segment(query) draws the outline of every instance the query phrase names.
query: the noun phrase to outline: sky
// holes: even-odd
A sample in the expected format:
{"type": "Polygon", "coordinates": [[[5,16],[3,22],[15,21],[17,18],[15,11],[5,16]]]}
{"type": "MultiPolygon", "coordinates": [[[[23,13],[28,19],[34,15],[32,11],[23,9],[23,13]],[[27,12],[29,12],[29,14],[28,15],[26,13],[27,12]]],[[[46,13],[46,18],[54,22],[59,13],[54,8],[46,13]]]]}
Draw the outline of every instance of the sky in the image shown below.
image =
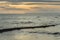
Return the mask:
{"type": "Polygon", "coordinates": [[[60,0],[0,0],[0,1],[4,1],[4,2],[0,2],[0,14],[25,14],[25,13],[45,13],[46,12],[47,13],[48,12],[48,13],[51,13],[52,12],[53,13],[53,12],[56,13],[56,12],[60,12],[60,2],[52,2],[52,1],[60,1],[60,0]],[[3,5],[1,3],[4,3],[3,5]],[[19,5],[16,5],[16,4],[19,4],[19,5]],[[11,2],[13,2],[11,3],[11,2]],[[5,3],[4,2],[5,2],[5,3]],[[15,3],[14,3],[15,2],[15,3]],[[6,3],[7,3],[7,4],[6,3]],[[9,3],[9,4],[8,4],[9,3]],[[14,5],[13,5],[14,4],[14,5]]]}
{"type": "Polygon", "coordinates": [[[60,0],[0,0],[1,1],[6,1],[17,2],[36,2],[47,1],[60,1],[60,0]]]}

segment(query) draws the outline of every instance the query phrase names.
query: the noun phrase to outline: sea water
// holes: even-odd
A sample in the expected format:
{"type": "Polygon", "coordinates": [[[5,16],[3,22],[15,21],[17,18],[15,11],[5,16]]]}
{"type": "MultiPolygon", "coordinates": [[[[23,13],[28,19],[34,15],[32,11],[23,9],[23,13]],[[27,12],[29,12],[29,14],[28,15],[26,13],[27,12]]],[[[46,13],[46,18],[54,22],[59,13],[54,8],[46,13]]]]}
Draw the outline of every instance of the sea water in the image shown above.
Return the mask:
{"type": "Polygon", "coordinates": [[[36,14],[0,14],[0,30],[3,29],[13,28],[20,27],[31,27],[45,25],[55,25],[57,26],[48,27],[44,28],[40,28],[28,29],[15,30],[6,32],[0,33],[0,40],[60,40],[60,35],[59,37],[60,33],[60,13],[53,13],[49,14],[51,13],[39,14],[40,13],[36,14]],[[58,25],[56,25],[56,24],[57,24],[58,25]]]}

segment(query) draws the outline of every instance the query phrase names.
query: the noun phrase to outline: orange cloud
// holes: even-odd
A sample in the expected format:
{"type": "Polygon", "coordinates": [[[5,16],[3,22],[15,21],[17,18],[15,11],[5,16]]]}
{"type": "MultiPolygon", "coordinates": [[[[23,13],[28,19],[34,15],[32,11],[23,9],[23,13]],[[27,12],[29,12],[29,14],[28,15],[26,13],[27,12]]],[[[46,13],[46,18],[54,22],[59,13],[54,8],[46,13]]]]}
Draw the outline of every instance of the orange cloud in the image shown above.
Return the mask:
{"type": "MultiPolygon", "coordinates": [[[[47,9],[48,10],[52,9],[50,10],[59,10],[60,9],[60,5],[54,5],[56,4],[60,4],[60,3],[50,2],[21,2],[21,4],[19,5],[11,5],[13,4],[5,5],[4,3],[4,7],[6,8],[0,8],[0,13],[8,13],[11,14],[9,13],[13,14],[11,13],[22,14],[32,12],[38,12],[35,10],[39,10],[39,13],[42,9],[45,10],[47,9]],[[28,4],[30,5],[27,5],[28,4]],[[39,5],[38,6],[38,4],[39,4],[39,5]],[[5,12],[3,12],[3,11],[4,11],[5,12]]],[[[1,5],[0,4],[0,6],[1,6],[1,5]]]]}

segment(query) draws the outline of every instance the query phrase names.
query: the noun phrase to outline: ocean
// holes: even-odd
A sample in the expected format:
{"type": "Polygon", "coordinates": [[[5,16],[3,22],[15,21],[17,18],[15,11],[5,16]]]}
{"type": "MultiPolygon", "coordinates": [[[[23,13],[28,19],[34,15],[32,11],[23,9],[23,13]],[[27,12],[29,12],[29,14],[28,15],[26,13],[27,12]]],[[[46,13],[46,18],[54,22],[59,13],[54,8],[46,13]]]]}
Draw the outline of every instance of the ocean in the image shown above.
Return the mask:
{"type": "Polygon", "coordinates": [[[45,13],[43,14],[42,13],[40,14],[38,13],[38,14],[35,14],[33,13],[33,14],[30,14],[28,13],[28,14],[0,14],[0,40],[60,40],[60,13],[45,13]],[[21,30],[15,30],[14,28],[20,28],[23,27],[21,30]],[[27,29],[22,29],[26,27],[31,27],[31,28],[28,29],[28,28],[27,29]],[[4,31],[4,29],[10,29],[11,31],[8,30],[8,31],[7,30],[4,31]],[[41,26],[46,26],[45,28],[44,27],[41,27],[41,26]],[[40,26],[39,28],[37,28],[38,26],[40,26]],[[36,28],[32,28],[32,27],[36,27],[36,28]],[[11,30],[11,28],[13,28],[13,30],[11,30]],[[54,25],[53,27],[52,25],[54,25]],[[3,32],[1,32],[2,30],[3,32]],[[50,26],[51,25],[51,26],[50,26]],[[36,26],[37,26],[37,27],[36,26]]]}

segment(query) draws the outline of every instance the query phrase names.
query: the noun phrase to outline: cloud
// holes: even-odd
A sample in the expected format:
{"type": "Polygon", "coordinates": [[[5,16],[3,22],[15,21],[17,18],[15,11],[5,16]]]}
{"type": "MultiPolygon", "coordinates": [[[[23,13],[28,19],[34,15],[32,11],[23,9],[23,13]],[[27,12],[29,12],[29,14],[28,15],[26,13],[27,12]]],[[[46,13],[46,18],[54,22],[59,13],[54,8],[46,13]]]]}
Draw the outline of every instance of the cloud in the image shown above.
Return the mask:
{"type": "MultiPolygon", "coordinates": [[[[46,7],[39,7],[41,8],[37,7],[39,8],[33,7],[34,10],[29,11],[28,13],[60,13],[60,8],[56,7],[55,9],[55,5],[53,9],[53,6],[48,7],[44,6],[46,7]]],[[[60,7],[60,6],[59,5],[59,7],[60,7]]]]}
{"type": "Polygon", "coordinates": [[[60,0],[0,0],[1,1],[5,1],[16,2],[35,2],[46,1],[60,1],[60,0]]]}
{"type": "MultiPolygon", "coordinates": [[[[60,5],[54,5],[55,3],[49,2],[51,3],[47,2],[21,2],[21,5],[19,2],[20,5],[11,4],[3,6],[0,5],[0,13],[4,13],[8,14],[7,13],[12,14],[16,13],[14,14],[20,14],[31,13],[35,13],[48,12],[53,12],[58,11],[56,12],[60,11],[60,5]],[[27,6],[27,4],[28,4],[28,5],[27,6]],[[53,4],[53,5],[52,5],[52,4],[53,4]]],[[[58,2],[57,4],[59,4],[58,2]]]]}
{"type": "Polygon", "coordinates": [[[29,9],[19,8],[4,8],[7,10],[18,10],[16,11],[21,10],[19,11],[23,10],[21,11],[27,10],[29,9]]]}

